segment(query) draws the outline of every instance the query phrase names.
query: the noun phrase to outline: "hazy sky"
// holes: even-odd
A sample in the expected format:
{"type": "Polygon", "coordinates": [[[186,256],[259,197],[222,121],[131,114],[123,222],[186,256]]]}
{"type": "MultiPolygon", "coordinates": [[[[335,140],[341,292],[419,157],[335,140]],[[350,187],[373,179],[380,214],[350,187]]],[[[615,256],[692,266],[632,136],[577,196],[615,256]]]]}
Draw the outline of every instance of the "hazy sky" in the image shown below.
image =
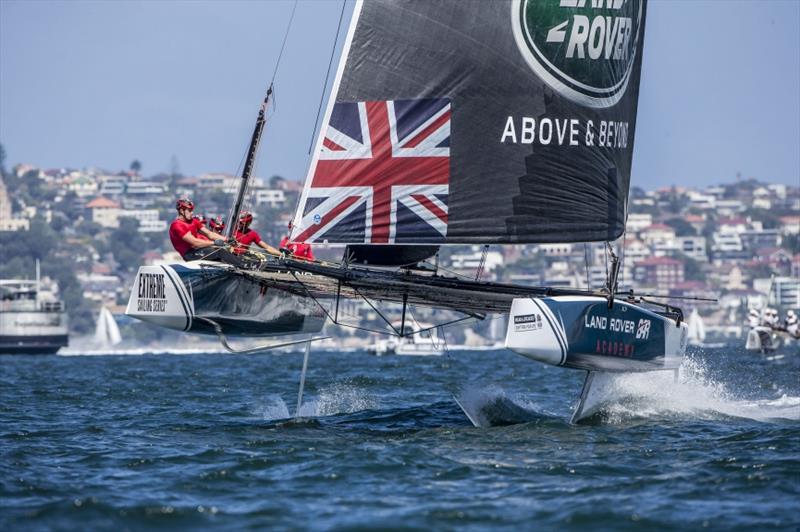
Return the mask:
{"type": "MultiPolygon", "coordinates": [[[[272,76],[283,36],[292,9],[293,1],[145,1],[30,1],[0,0],[0,141],[6,149],[8,166],[22,161],[45,167],[101,167],[113,170],[127,168],[133,159],[140,159],[145,175],[170,170],[173,155],[184,174],[214,171],[235,172],[240,168],[263,93],[272,76]]],[[[708,184],[731,181],[737,173],[773,182],[800,185],[800,0],[650,0],[633,171],[634,184],[649,188],[671,184],[708,184]]],[[[276,105],[265,132],[257,175],[303,179],[309,159],[308,150],[342,3],[338,0],[300,0],[276,81],[276,105]]],[[[352,0],[347,4],[341,42],[352,10],[352,0]]]]}

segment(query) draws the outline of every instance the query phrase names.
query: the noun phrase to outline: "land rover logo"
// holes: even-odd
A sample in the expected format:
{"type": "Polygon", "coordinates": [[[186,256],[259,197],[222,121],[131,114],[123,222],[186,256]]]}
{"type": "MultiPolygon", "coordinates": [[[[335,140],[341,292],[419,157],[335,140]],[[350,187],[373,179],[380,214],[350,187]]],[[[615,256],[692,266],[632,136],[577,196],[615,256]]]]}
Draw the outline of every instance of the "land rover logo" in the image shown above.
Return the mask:
{"type": "Polygon", "coordinates": [[[577,103],[594,108],[607,107],[616,104],[625,93],[639,44],[643,0],[512,0],[512,26],[516,42],[527,63],[542,80],[565,97],[577,103]]]}

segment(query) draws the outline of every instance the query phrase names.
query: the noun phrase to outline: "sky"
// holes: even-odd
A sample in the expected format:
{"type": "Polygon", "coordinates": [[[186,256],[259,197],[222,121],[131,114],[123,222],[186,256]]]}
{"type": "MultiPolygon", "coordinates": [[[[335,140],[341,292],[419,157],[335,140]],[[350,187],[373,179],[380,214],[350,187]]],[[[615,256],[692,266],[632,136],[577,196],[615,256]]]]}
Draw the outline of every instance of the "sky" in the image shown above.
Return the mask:
{"type": "MultiPolygon", "coordinates": [[[[255,175],[304,179],[310,159],[309,151],[332,50],[336,51],[330,84],[353,5],[348,0],[338,48],[334,46],[342,0],[299,0],[283,56],[276,72],[276,64],[294,1],[282,1],[34,1],[0,0],[0,140],[7,154],[6,166],[22,162],[44,167],[127,169],[134,159],[141,161],[143,175],[171,171],[175,163],[183,174],[240,171],[262,95],[275,74],[275,108],[270,111],[255,175]]],[[[800,185],[800,0],[653,0],[649,2],[632,183],[647,189],[675,184],[701,186],[754,177],[767,182],[800,185]]]]}

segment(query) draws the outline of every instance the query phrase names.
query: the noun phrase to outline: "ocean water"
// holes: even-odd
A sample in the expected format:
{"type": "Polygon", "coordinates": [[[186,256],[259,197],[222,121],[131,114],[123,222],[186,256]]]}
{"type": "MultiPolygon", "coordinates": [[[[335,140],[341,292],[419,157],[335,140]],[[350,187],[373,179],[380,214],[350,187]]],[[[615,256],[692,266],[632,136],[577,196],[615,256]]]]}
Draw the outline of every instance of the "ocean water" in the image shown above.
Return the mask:
{"type": "Polygon", "coordinates": [[[302,352],[243,356],[219,354],[0,357],[0,530],[302,529],[607,529],[611,530],[764,529],[797,530],[800,525],[800,353],[794,350],[772,359],[738,350],[725,349],[693,353],[683,366],[678,380],[650,375],[623,377],[616,384],[617,399],[589,423],[570,425],[570,415],[582,384],[582,372],[547,367],[505,351],[453,352],[441,357],[374,357],[367,354],[312,351],[299,419],[295,415],[302,352]],[[456,398],[481,426],[475,427],[457,404],[456,398]]]}

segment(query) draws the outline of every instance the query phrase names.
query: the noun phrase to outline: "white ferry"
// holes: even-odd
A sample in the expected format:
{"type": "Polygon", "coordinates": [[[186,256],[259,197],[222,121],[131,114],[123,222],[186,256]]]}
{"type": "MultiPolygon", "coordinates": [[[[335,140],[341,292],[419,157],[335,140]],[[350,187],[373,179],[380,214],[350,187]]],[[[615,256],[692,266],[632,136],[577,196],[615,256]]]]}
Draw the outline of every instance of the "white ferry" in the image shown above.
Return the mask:
{"type": "Polygon", "coordinates": [[[37,268],[37,280],[0,280],[0,354],[54,354],[61,348],[68,345],[68,321],[63,302],[59,300],[54,292],[42,290],[37,268]]]}

